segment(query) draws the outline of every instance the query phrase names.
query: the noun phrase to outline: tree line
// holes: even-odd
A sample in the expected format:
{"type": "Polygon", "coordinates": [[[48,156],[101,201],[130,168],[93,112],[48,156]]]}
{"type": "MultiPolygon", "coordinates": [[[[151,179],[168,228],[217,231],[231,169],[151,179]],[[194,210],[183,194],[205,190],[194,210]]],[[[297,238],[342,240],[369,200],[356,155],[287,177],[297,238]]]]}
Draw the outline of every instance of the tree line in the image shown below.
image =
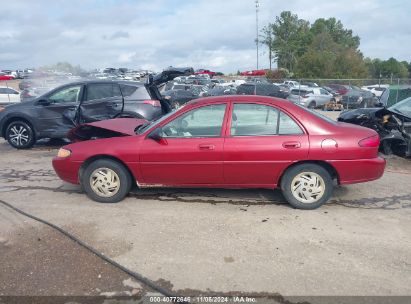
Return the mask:
{"type": "Polygon", "coordinates": [[[274,22],[267,25],[262,29],[260,36],[260,43],[267,46],[271,71],[271,63],[275,59],[279,71],[283,71],[288,76],[299,78],[336,78],[340,79],[357,78],[411,78],[411,62],[397,60],[393,57],[386,60],[365,58],[359,49],[361,39],[350,29],[346,29],[341,22],[335,18],[324,19],[320,18],[313,23],[299,18],[297,14],[284,10],[280,15],[276,17],[274,22]]]}

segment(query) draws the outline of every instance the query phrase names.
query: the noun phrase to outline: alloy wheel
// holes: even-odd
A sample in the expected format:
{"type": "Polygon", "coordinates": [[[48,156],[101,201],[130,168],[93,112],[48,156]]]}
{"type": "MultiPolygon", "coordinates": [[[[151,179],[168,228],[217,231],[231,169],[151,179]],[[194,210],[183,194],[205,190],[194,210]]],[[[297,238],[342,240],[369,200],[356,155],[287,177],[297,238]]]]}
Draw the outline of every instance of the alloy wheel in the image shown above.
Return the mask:
{"type": "Polygon", "coordinates": [[[27,144],[29,142],[30,138],[30,133],[28,129],[24,126],[20,124],[15,124],[14,126],[10,128],[9,132],[8,137],[12,143],[16,146],[23,146],[27,144]]]}

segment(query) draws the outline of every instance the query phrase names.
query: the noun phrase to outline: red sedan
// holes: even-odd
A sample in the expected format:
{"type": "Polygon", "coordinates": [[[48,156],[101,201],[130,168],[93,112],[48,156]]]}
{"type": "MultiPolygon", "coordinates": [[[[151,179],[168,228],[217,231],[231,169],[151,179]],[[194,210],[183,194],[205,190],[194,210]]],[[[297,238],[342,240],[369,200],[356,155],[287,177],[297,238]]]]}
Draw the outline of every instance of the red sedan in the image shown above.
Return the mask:
{"type": "Polygon", "coordinates": [[[53,159],[53,166],[60,178],[70,183],[81,184],[89,197],[97,202],[114,203],[123,199],[135,183],[140,187],[208,187],[231,188],[281,188],[285,198],[294,208],[313,209],[325,204],[332,194],[333,182],[347,184],[371,181],[381,177],[385,167],[385,159],[378,157],[379,136],[375,131],[363,127],[333,121],[314,112],[285,100],[267,97],[242,95],[238,96],[210,97],[195,100],[154,122],[136,119],[115,119],[86,124],[71,130],[70,137],[77,142],[61,148],[57,157],[53,159]]]}

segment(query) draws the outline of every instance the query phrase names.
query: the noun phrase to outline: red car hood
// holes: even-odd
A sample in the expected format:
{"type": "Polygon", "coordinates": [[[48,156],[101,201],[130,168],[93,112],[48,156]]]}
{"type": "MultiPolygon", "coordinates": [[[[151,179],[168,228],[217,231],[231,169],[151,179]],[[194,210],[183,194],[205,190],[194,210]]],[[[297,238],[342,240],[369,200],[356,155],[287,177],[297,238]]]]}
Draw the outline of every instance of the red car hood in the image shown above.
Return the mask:
{"type": "Polygon", "coordinates": [[[135,135],[135,129],[138,127],[148,122],[144,119],[126,118],[117,118],[115,119],[106,120],[89,123],[82,124],[72,129],[68,134],[68,138],[73,141],[82,141],[91,139],[102,138],[107,138],[121,136],[131,136],[135,135]]]}

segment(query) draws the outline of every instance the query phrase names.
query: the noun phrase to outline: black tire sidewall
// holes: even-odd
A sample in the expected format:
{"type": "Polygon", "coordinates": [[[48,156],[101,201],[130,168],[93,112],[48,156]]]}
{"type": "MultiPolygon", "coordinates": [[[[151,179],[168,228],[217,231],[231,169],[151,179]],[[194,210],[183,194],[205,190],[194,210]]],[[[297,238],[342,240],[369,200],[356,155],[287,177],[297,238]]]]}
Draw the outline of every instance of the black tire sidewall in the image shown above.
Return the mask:
{"type": "Polygon", "coordinates": [[[85,168],[84,172],[81,177],[81,187],[86,193],[89,198],[95,201],[102,203],[116,203],[124,199],[124,198],[130,191],[132,184],[132,180],[130,175],[126,168],[120,163],[116,161],[109,159],[99,159],[91,163],[85,168]],[[90,185],[90,176],[97,168],[108,168],[114,171],[119,176],[120,182],[120,189],[114,196],[110,197],[102,197],[95,193],[92,189],[90,185]]]}
{"type": "Polygon", "coordinates": [[[311,101],[308,106],[309,109],[315,109],[316,107],[316,102],[315,101],[311,101]]]}
{"type": "Polygon", "coordinates": [[[333,182],[331,177],[328,171],[324,168],[318,165],[314,164],[300,164],[288,169],[285,173],[281,181],[281,188],[283,195],[289,204],[298,209],[310,210],[318,208],[324,204],[329,200],[332,195],[333,189],[333,182]],[[316,202],[308,204],[298,201],[293,195],[291,191],[291,183],[295,176],[302,172],[312,172],[316,173],[322,177],[324,181],[325,185],[325,191],[321,199],[316,202]]]}
{"type": "Polygon", "coordinates": [[[13,147],[17,149],[27,149],[31,148],[34,145],[35,141],[35,134],[33,129],[31,125],[24,121],[13,121],[7,126],[5,134],[5,137],[9,144],[13,147]],[[28,142],[24,145],[18,146],[13,143],[9,137],[9,134],[10,130],[13,126],[17,126],[18,125],[22,126],[27,129],[29,134],[29,138],[28,142]]]}

